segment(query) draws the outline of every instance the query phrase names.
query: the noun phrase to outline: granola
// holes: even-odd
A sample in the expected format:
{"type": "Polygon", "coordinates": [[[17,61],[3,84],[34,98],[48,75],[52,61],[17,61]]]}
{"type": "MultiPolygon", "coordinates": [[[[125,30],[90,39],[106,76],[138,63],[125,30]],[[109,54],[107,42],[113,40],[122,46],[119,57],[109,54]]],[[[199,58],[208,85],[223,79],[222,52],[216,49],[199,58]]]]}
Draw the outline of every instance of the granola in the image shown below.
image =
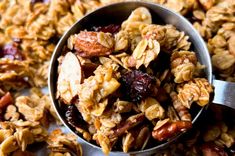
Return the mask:
{"type": "MultiPolygon", "coordinates": [[[[143,149],[150,144],[149,140],[152,138],[156,140],[156,143],[163,141],[192,127],[192,118],[190,113],[191,105],[194,101],[201,106],[208,104],[210,99],[210,93],[214,91],[208,81],[201,75],[203,67],[198,61],[195,53],[190,50],[191,43],[188,40],[188,36],[181,32],[171,25],[163,25],[153,24],[150,12],[145,7],[141,7],[134,10],[128,18],[121,25],[120,30],[114,29],[114,25],[109,25],[79,32],[70,36],[62,54],[59,59],[57,87],[57,98],[61,104],[61,108],[65,110],[66,119],[69,124],[74,127],[76,132],[81,134],[88,141],[94,141],[101,147],[103,152],[107,154],[120,143],[120,138],[122,138],[121,145],[123,151],[126,152],[143,149]],[[160,62],[164,56],[171,66],[166,67],[162,67],[160,62]],[[93,67],[90,74],[85,67],[89,65],[93,67]],[[171,96],[172,100],[170,103],[166,100],[171,96]],[[63,80],[66,84],[60,83],[63,75],[63,80]],[[76,71],[71,71],[72,64],[76,71]],[[152,130],[152,136],[148,135],[152,130]],[[71,55],[70,59],[67,58],[71,55]]],[[[162,63],[167,64],[164,60],[162,63]]]]}
{"type": "MultiPolygon", "coordinates": [[[[77,1],[73,0],[63,1],[49,0],[51,1],[23,0],[2,0],[0,3],[0,95],[0,106],[3,100],[3,96],[8,91],[13,89],[17,90],[34,86],[40,87],[46,86],[48,61],[59,38],[76,20],[98,7],[115,2],[123,1],[125,0],[81,0],[77,1]],[[4,47],[8,47],[8,51],[4,57],[3,54],[4,47]],[[16,42],[19,46],[10,49],[8,45],[14,45],[16,42]]],[[[212,63],[215,69],[214,73],[218,79],[235,82],[234,55],[234,4],[234,0],[145,0],[162,5],[186,16],[193,24],[207,43],[209,51],[212,57],[212,63]]],[[[113,55],[109,57],[115,62],[126,69],[130,70],[130,67],[136,67],[136,61],[126,53],[124,57],[117,53],[119,51],[126,52],[130,44],[135,48],[140,39],[141,33],[130,34],[120,30],[114,37],[115,43],[113,55]]],[[[162,26],[162,29],[158,28],[155,34],[162,50],[172,53],[177,46],[185,48],[179,50],[188,50],[190,42],[187,40],[187,36],[183,37],[173,30],[169,30],[169,26],[162,26]],[[175,47],[169,47],[167,46],[175,43],[175,47]],[[167,28],[170,33],[166,35],[167,28]]],[[[12,122],[16,121],[20,119],[18,110],[13,101],[8,99],[10,102],[4,102],[4,108],[0,110],[1,120],[8,120],[12,122]]],[[[177,153],[177,150],[182,152],[186,155],[191,154],[199,155],[198,149],[193,145],[188,148],[187,142],[186,145],[176,144],[167,153],[177,153]]],[[[136,105],[127,101],[120,100],[115,106],[116,113],[121,113],[134,111],[138,111],[136,105]]],[[[220,150],[214,153],[226,154],[220,146],[211,145],[207,145],[199,148],[205,155],[212,151],[215,147],[220,150]]],[[[33,155],[29,152],[19,150],[13,151],[12,155],[33,155]]],[[[85,69],[96,69],[97,65],[91,64],[89,61],[82,65],[85,69]]],[[[183,114],[187,114],[183,105],[178,105],[176,101],[175,109],[183,114]]],[[[174,86],[168,83],[163,85],[169,94],[174,86]]],[[[231,136],[223,134],[223,140],[228,140],[227,146],[232,142],[231,136]]],[[[12,133],[10,129],[5,131],[1,131],[6,137],[10,137],[12,133]]],[[[56,119],[56,115],[51,105],[46,106],[56,119]]],[[[51,152],[51,155],[62,155],[60,152],[51,152]]],[[[149,31],[151,26],[147,26],[145,30],[150,33],[154,31],[149,31]]],[[[225,141],[221,141],[216,142],[220,145],[224,145],[225,141]]],[[[234,139],[233,131],[229,129],[229,133],[234,139]]],[[[14,149],[15,145],[14,140],[10,146],[14,149]]],[[[65,152],[63,155],[71,155],[69,152],[65,152]]],[[[166,117],[172,116],[167,114],[166,117]]],[[[3,138],[0,137],[1,143],[3,138]]],[[[197,140],[196,136],[193,140],[197,140]]]]}

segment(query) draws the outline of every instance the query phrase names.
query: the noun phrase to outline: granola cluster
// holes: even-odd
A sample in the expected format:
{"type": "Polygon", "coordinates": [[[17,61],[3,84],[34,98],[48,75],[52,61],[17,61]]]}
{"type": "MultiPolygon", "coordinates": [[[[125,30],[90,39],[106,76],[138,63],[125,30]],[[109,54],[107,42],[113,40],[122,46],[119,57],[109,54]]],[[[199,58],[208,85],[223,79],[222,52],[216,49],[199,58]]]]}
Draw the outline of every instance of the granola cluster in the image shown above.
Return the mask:
{"type": "MultiPolygon", "coordinates": [[[[50,143],[51,137],[49,137],[48,130],[50,124],[57,122],[60,126],[60,122],[50,102],[48,95],[44,95],[41,90],[36,88],[32,88],[28,96],[19,94],[14,95],[9,92],[5,92],[2,90],[0,90],[0,128],[0,156],[17,155],[30,155],[28,156],[35,155],[28,151],[28,147],[34,144],[42,142],[48,142],[48,148],[51,149],[50,155],[53,155],[54,152],[62,152],[64,151],[59,151],[50,148],[50,143]]],[[[57,140],[58,145],[60,141],[64,144],[71,139],[72,145],[77,147],[77,154],[82,152],[80,145],[77,141],[75,136],[66,133],[67,136],[62,139],[62,140],[56,136],[57,140]]],[[[76,151],[66,150],[67,154],[71,154],[76,151]]],[[[60,135],[62,137],[64,134],[61,132],[56,133],[56,135],[60,135]]],[[[66,148],[71,149],[67,145],[66,148]]],[[[54,133],[49,135],[51,135],[55,136],[54,133]]]]}
{"type": "Polygon", "coordinates": [[[208,81],[199,74],[202,67],[198,61],[194,52],[190,50],[190,43],[187,36],[171,25],[165,25],[153,24],[151,15],[148,9],[140,7],[133,11],[129,17],[122,23],[118,31],[107,31],[113,27],[119,27],[114,25],[105,26],[103,29],[99,27],[93,30],[83,30],[78,33],[70,36],[63,55],[58,58],[59,63],[58,70],[57,93],[57,98],[61,103],[61,109],[65,109],[65,118],[70,125],[88,141],[95,141],[102,149],[106,155],[112,150],[121,150],[120,145],[125,153],[134,150],[141,150],[150,145],[150,140],[155,138],[155,145],[191,128],[193,116],[189,113],[192,103],[204,106],[209,103],[210,93],[214,92],[208,81]],[[163,66],[162,61],[169,66],[163,66]]]}

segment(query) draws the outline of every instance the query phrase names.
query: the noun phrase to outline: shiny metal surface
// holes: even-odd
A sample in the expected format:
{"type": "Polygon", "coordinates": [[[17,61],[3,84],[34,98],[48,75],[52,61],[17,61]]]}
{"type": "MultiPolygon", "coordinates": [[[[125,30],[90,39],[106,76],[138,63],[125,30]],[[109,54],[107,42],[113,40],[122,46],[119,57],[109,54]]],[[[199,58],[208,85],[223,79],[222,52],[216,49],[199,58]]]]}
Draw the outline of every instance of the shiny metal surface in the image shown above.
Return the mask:
{"type": "Polygon", "coordinates": [[[222,105],[235,109],[235,83],[227,82],[219,80],[213,80],[213,84],[215,88],[214,92],[215,94],[213,101],[213,103],[222,105]]]}
{"type": "MultiPolygon", "coordinates": [[[[143,6],[149,9],[152,15],[153,23],[160,24],[171,24],[175,26],[180,30],[185,32],[189,36],[190,40],[193,44],[192,49],[197,55],[201,63],[206,66],[205,70],[206,76],[209,82],[212,83],[212,67],[209,53],[205,44],[203,40],[198,33],[193,27],[189,21],[180,15],[162,6],[156,4],[144,2],[136,1],[134,2],[125,2],[113,4],[100,8],[93,12],[85,16],[74,24],[62,37],[57,45],[55,49],[50,63],[49,72],[48,85],[51,99],[59,117],[63,123],[69,130],[75,134],[71,127],[62,116],[62,112],[59,111],[59,102],[55,99],[57,75],[57,70],[58,64],[57,59],[61,54],[63,46],[66,45],[68,37],[73,34],[77,33],[81,30],[88,29],[93,26],[97,26],[111,24],[117,24],[123,22],[129,16],[132,11],[138,7],[143,6]]],[[[149,155],[157,152],[165,148],[171,143],[175,141],[181,135],[178,135],[168,141],[154,147],[140,151],[133,151],[128,154],[143,155],[149,155]]],[[[193,119],[193,123],[195,122],[202,112],[204,108],[201,108],[196,114],[193,119]]],[[[92,147],[100,149],[100,147],[85,141],[80,137],[81,139],[92,147]]],[[[110,154],[118,155],[123,154],[123,152],[114,151],[110,154]]]]}

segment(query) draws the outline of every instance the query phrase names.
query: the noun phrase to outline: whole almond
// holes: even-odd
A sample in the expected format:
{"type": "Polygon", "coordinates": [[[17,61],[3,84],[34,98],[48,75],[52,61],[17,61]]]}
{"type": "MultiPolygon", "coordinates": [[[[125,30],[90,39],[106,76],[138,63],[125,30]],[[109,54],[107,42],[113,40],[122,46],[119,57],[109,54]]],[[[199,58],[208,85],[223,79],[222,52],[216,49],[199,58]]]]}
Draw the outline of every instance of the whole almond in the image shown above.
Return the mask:
{"type": "MultiPolygon", "coordinates": [[[[75,44],[75,49],[77,52],[79,56],[89,58],[95,56],[103,56],[111,54],[112,50],[113,52],[114,44],[109,44],[109,46],[105,46],[105,45],[99,42],[99,32],[87,31],[81,31],[77,36],[77,38],[75,44]]],[[[106,36],[106,39],[111,40],[106,42],[108,43],[113,43],[114,41],[113,37],[108,33],[101,34],[106,36]]]]}

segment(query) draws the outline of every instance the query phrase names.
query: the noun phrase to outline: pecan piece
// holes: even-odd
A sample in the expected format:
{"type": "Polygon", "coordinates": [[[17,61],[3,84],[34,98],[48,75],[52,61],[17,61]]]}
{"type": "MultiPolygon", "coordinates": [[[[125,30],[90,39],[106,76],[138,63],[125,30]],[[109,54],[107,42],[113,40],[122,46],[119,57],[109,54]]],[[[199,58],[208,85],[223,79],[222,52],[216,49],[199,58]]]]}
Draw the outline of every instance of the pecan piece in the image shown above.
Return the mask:
{"type": "Polygon", "coordinates": [[[145,115],[142,113],[135,115],[128,118],[124,123],[120,125],[116,128],[114,129],[112,134],[108,137],[111,139],[115,139],[114,140],[118,137],[124,134],[125,132],[134,127],[140,123],[145,119],[145,115]]]}
{"type": "Polygon", "coordinates": [[[74,47],[77,52],[79,56],[89,58],[95,56],[103,56],[111,54],[114,48],[114,39],[110,33],[97,32],[89,31],[81,31],[77,36],[74,47]]]}
{"type": "Polygon", "coordinates": [[[191,121],[192,119],[190,114],[188,108],[183,105],[179,99],[176,93],[177,92],[171,92],[170,95],[172,99],[173,105],[173,106],[177,112],[179,116],[182,121],[191,121]]]}
{"type": "Polygon", "coordinates": [[[177,121],[173,122],[168,122],[164,124],[158,128],[153,131],[152,134],[153,138],[155,138],[157,140],[162,141],[167,139],[175,135],[176,134],[180,133],[178,132],[183,132],[191,128],[192,126],[192,122],[188,121],[177,121]]]}

